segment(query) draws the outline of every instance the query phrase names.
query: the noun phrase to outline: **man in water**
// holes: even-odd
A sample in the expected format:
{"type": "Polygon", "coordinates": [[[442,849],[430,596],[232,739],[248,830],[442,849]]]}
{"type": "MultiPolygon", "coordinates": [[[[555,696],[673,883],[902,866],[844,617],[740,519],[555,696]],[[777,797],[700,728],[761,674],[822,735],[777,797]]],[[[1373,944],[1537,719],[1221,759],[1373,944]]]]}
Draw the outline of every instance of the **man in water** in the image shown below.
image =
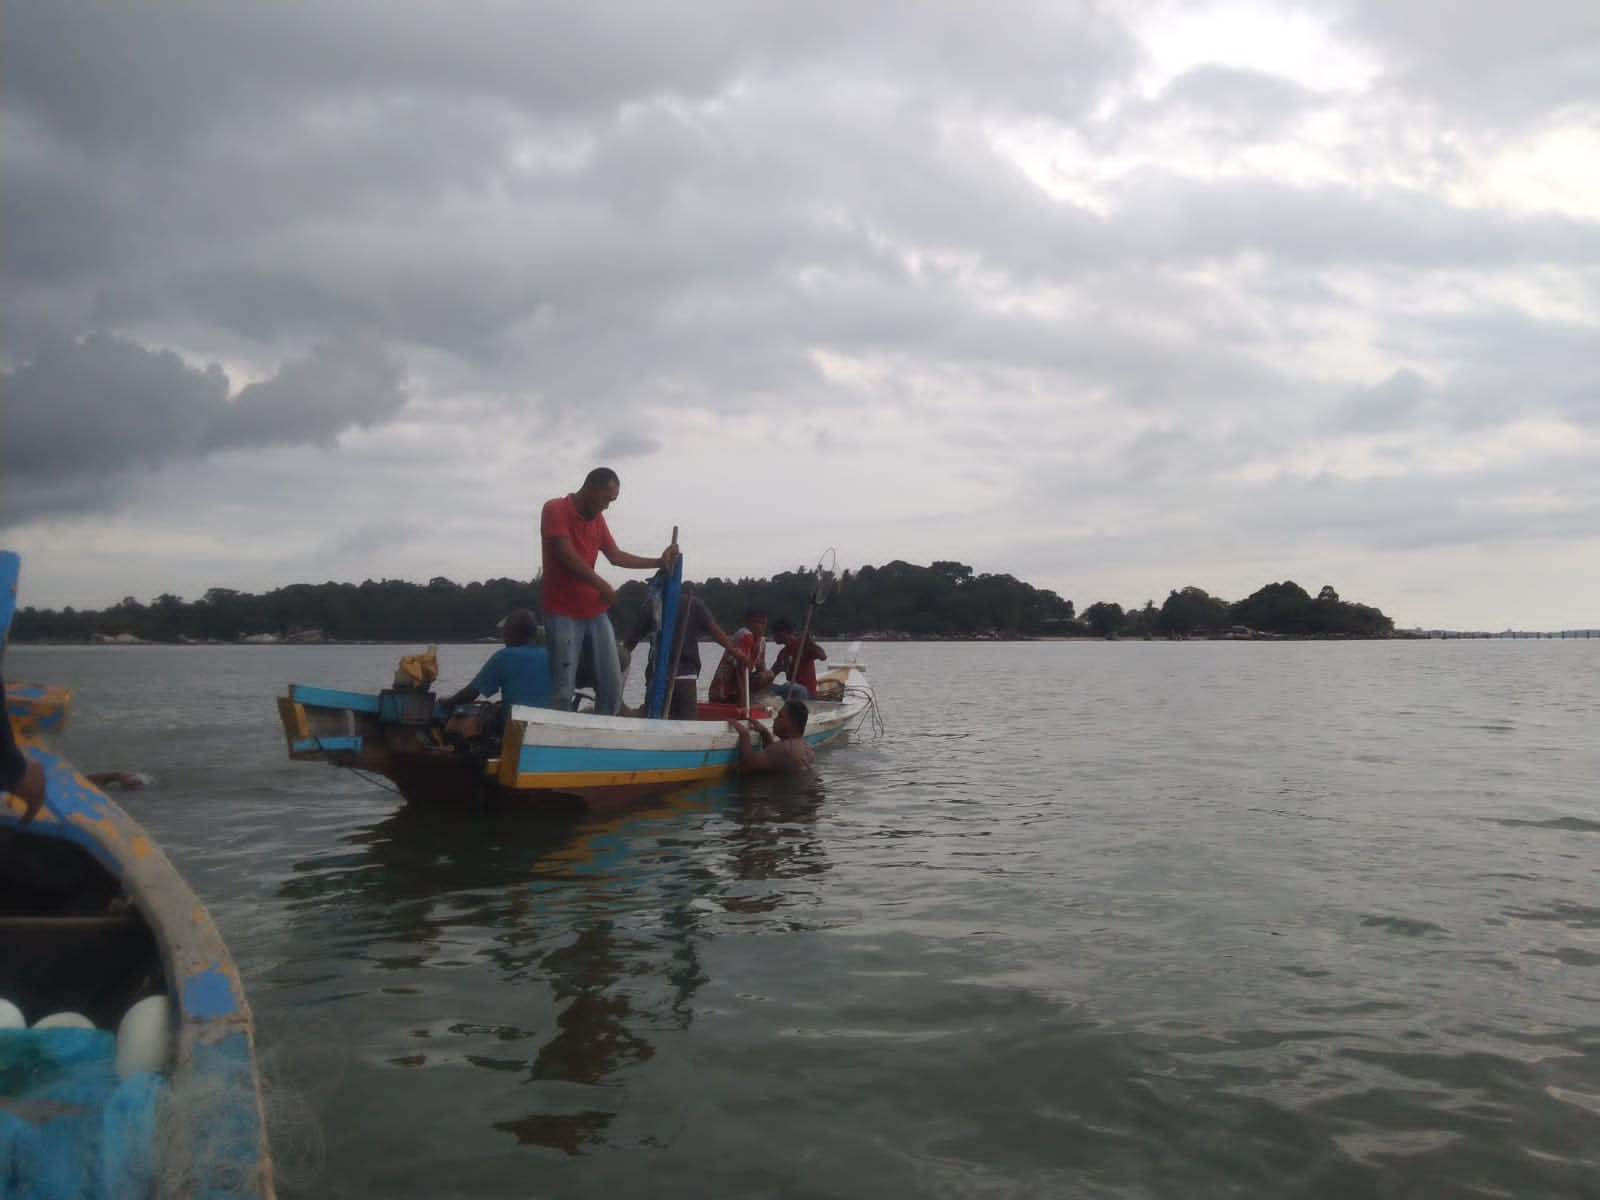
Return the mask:
{"type": "Polygon", "coordinates": [[[504,646],[489,657],[472,682],[444,701],[446,707],[451,708],[500,693],[503,704],[543,707],[548,703],[551,689],[551,675],[547,650],[536,644],[537,620],[529,609],[516,609],[500,623],[504,646]]]}
{"type": "MultiPolygon", "coordinates": [[[[656,658],[654,648],[647,678],[652,679],[654,671],[677,669],[670,690],[669,719],[694,720],[697,715],[697,684],[701,666],[699,642],[708,638],[723,647],[724,651],[741,665],[748,667],[748,659],[716,622],[709,609],[698,596],[690,595],[682,601],[677,623],[678,630],[664,664],[656,658]]],[[[642,609],[625,644],[630,652],[657,627],[654,609],[647,603],[642,609]]]]}
{"type": "Polygon", "coordinates": [[[619,550],[602,515],[621,492],[617,474],[608,467],[591,469],[579,491],[547,501],[541,512],[542,568],[542,603],[553,678],[548,707],[564,710],[571,708],[579,657],[586,641],[592,654],[596,678],[596,714],[616,715],[620,703],[621,673],[614,632],[606,611],[615,599],[615,591],[593,568],[601,552],[612,565],[633,569],[669,569],[677,554],[677,544],[670,545],[658,557],[650,558],[619,550]]]}
{"type": "Polygon", "coordinates": [[[759,724],[730,720],[729,725],[739,734],[737,770],[743,774],[768,773],[798,773],[811,769],[814,764],[814,752],[803,736],[810,713],[803,701],[789,700],[783,705],[773,723],[771,734],[759,724]],[[756,749],[752,744],[752,729],[762,742],[762,749],[756,749]]]}

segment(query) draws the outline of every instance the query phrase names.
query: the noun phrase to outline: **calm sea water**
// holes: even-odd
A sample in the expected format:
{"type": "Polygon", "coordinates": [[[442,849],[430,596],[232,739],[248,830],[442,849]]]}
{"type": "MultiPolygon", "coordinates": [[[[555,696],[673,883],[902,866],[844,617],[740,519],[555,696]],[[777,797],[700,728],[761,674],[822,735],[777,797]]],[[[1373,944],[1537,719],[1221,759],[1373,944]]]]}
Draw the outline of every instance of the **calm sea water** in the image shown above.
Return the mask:
{"type": "MultiPolygon", "coordinates": [[[[405,647],[12,649],[6,674],[73,685],[75,710],[63,747],[84,769],[139,769],[158,783],[121,799],[167,850],[216,917],[241,967],[255,1012],[286,1197],[807,1197],[1600,1196],[1600,641],[1568,642],[868,645],[887,728],[883,736],[823,753],[816,782],[747,783],[680,793],[621,818],[588,824],[404,808],[393,795],[350,774],[285,760],[272,700],[288,681],[377,686],[405,647]]],[[[487,647],[444,648],[446,682],[464,682],[487,647]]]]}

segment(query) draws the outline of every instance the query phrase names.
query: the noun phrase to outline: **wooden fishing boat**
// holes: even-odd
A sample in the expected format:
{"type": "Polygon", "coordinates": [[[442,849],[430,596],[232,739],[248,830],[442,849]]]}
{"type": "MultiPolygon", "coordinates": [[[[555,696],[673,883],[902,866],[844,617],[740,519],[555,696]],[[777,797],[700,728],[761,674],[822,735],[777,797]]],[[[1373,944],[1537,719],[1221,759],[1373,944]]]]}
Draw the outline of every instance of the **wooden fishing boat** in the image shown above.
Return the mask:
{"type": "MultiPolygon", "coordinates": [[[[45,805],[28,823],[21,799],[0,792],[0,1195],[11,1197],[272,1197],[273,1183],[255,1066],[252,1021],[237,971],[212,920],[171,863],[136,822],[38,738],[63,727],[71,693],[58,687],[7,684],[4,700],[18,743],[46,773],[45,805]]],[[[15,556],[0,554],[0,569],[15,577],[15,556]]]]}
{"type": "MultiPolygon", "coordinates": [[[[407,801],[469,802],[507,799],[561,808],[577,802],[597,810],[627,803],[652,792],[733,774],[737,760],[737,736],[726,722],[742,712],[737,706],[701,704],[699,719],[693,721],[610,716],[511,706],[500,740],[448,738],[449,716],[430,691],[359,693],[295,684],[277,701],[290,757],[368,772],[390,781],[407,801]]],[[[851,661],[819,678],[819,694],[838,698],[810,700],[805,738],[814,748],[832,745],[860,729],[875,713],[872,688],[864,665],[851,661]]],[[[749,713],[758,721],[773,714],[758,698],[749,713]]]]}
{"type": "MultiPolygon", "coordinates": [[[[700,704],[697,720],[662,720],[670,671],[654,673],[642,716],[599,716],[592,712],[513,706],[506,712],[502,735],[496,738],[456,735],[456,722],[426,687],[364,693],[293,684],[277,702],[290,758],[301,761],[319,761],[383,777],[407,800],[452,802],[515,801],[556,808],[579,804],[598,810],[628,803],[649,793],[733,774],[737,763],[737,736],[727,723],[730,717],[770,718],[781,700],[756,698],[752,707],[700,704]]],[[[865,666],[853,658],[818,679],[818,696],[809,701],[805,739],[815,748],[835,744],[878,718],[873,691],[865,666]]],[[[653,601],[660,606],[657,629],[674,629],[682,567],[681,558],[671,573],[652,581],[653,601]]]]}

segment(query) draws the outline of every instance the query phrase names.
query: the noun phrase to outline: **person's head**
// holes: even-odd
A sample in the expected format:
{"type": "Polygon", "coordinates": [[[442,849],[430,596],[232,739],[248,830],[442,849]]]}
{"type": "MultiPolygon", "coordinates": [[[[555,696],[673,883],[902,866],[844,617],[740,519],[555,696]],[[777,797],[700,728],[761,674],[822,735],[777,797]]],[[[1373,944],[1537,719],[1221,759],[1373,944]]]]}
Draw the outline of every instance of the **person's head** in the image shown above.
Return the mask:
{"type": "Polygon", "coordinates": [[[743,626],[758,638],[764,635],[767,624],[767,615],[765,611],[758,608],[751,608],[746,610],[743,619],[743,626]]]}
{"type": "Polygon", "coordinates": [[[792,699],[785,702],[774,720],[773,731],[778,738],[798,737],[803,735],[808,721],[809,711],[805,703],[797,699],[792,699]]]}
{"type": "Polygon", "coordinates": [[[536,641],[538,632],[537,620],[533,612],[525,608],[519,608],[509,613],[501,623],[501,632],[504,643],[508,646],[518,646],[531,644],[536,641]]]}
{"type": "Polygon", "coordinates": [[[603,513],[617,498],[620,492],[620,481],[615,471],[607,467],[596,467],[589,472],[577,494],[579,511],[588,518],[603,513]]]}
{"type": "Polygon", "coordinates": [[[797,633],[794,622],[789,617],[780,617],[773,621],[771,627],[771,634],[777,640],[786,642],[796,637],[797,633]]]}

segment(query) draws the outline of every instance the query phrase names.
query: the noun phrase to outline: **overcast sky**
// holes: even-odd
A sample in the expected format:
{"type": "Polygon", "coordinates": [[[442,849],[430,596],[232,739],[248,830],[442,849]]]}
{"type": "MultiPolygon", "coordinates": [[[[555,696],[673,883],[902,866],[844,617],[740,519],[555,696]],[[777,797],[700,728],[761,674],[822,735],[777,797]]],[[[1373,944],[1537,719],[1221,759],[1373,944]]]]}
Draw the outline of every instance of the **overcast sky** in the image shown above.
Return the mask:
{"type": "Polygon", "coordinates": [[[539,507],[603,462],[623,478],[609,521],[623,548],[654,555],[677,523],[690,577],[768,575],[836,549],[841,565],[955,559],[1090,602],[1138,605],[1189,584],[1233,600],[1281,578],[1379,606],[1404,626],[1556,628],[1600,624],[1600,4],[1594,0],[1163,3],[1056,0],[636,3],[6,3],[0,6],[0,542],[24,553],[23,603],[51,607],[322,580],[532,577],[539,507]]]}

